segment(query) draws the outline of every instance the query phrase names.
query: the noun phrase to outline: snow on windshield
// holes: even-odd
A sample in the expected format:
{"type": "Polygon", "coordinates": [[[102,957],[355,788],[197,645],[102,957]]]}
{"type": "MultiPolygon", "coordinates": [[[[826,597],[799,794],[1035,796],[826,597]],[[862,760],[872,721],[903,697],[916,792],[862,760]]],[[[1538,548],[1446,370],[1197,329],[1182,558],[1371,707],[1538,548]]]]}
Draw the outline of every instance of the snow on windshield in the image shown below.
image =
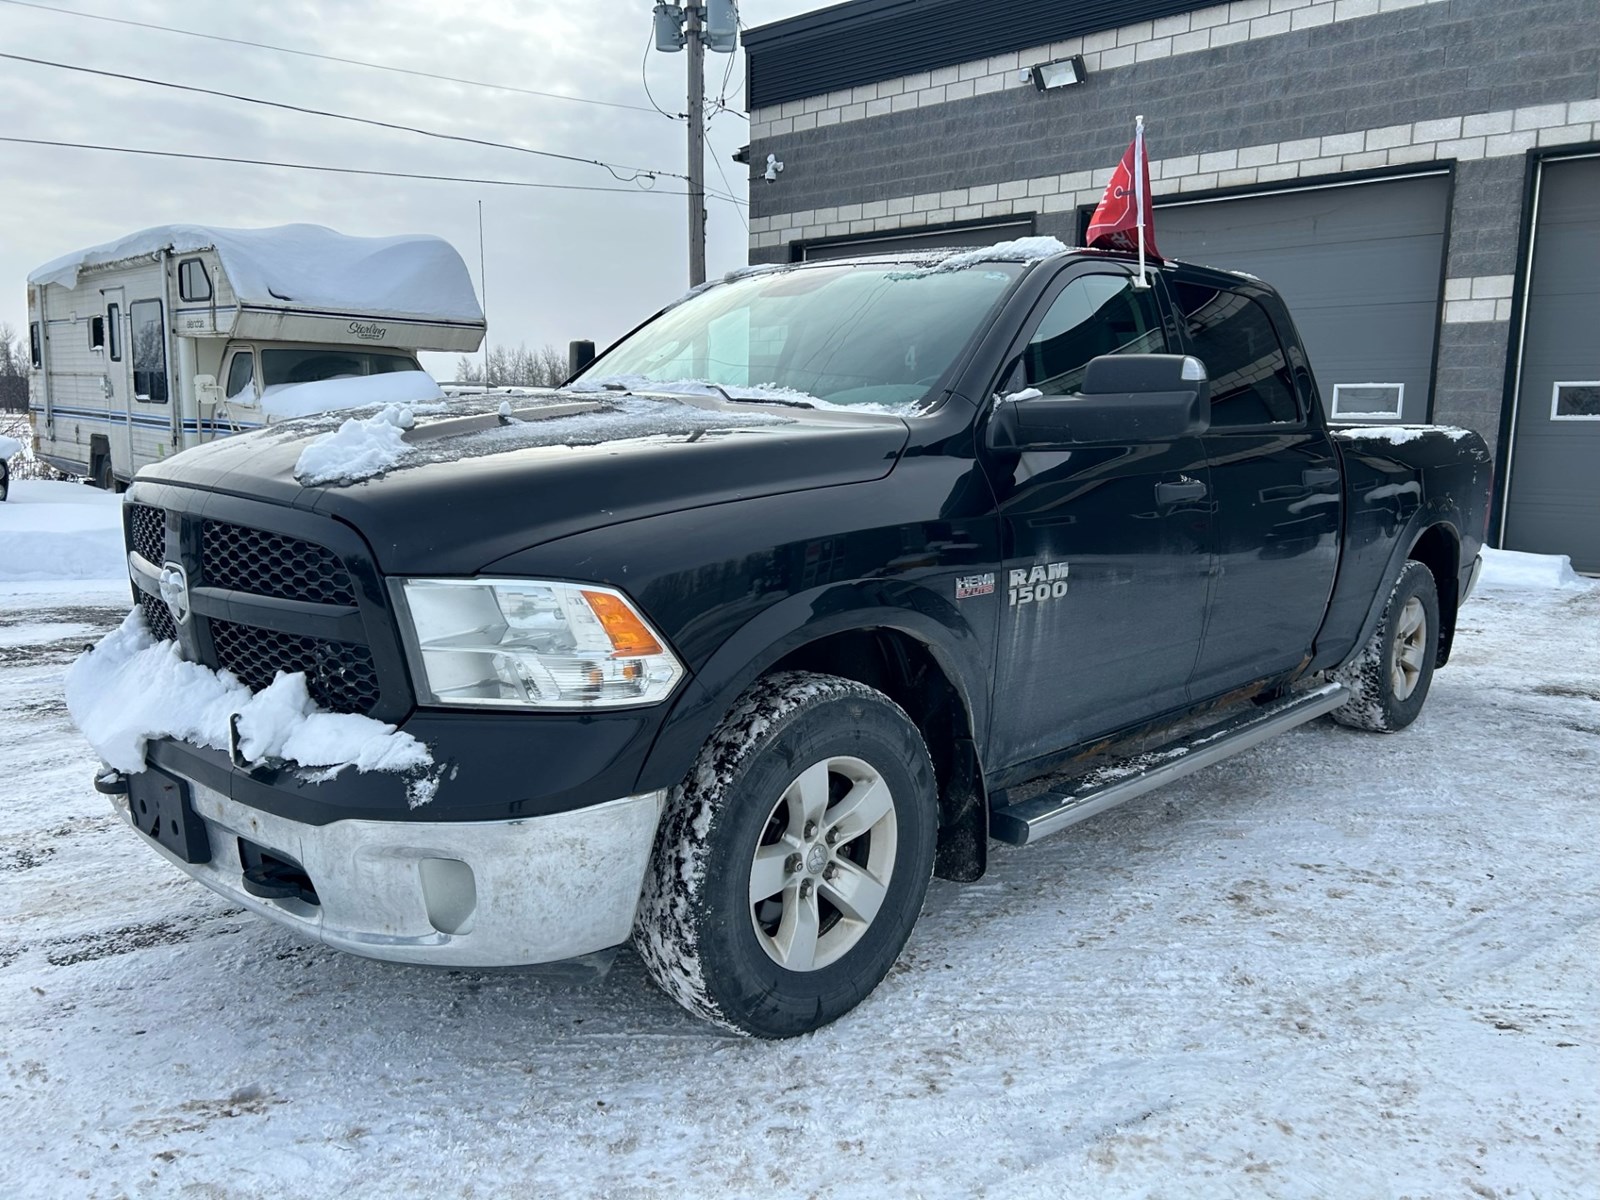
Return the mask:
{"type": "Polygon", "coordinates": [[[402,404],[445,400],[444,394],[431,376],[422,371],[399,371],[380,375],[339,377],[306,383],[270,385],[263,390],[261,405],[264,414],[276,420],[385,404],[402,404]]]}
{"type": "Polygon", "coordinates": [[[1001,255],[988,270],[936,272],[899,263],[825,264],[750,274],[710,289],[668,310],[606,352],[572,387],[594,387],[617,381],[639,390],[719,391],[735,398],[779,400],[802,398],[815,405],[905,414],[930,400],[936,385],[1021,272],[1008,255],[1024,253],[1001,246],[984,252],[1001,255]]]}

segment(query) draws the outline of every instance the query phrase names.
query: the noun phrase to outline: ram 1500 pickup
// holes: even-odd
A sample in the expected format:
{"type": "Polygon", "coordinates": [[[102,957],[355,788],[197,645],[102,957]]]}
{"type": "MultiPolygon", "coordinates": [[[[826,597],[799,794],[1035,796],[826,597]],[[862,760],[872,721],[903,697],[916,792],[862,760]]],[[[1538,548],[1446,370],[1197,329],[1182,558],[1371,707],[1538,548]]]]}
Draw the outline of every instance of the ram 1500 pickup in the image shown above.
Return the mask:
{"type": "Polygon", "coordinates": [[[864,999],[894,963],[921,909],[930,876],[976,880],[992,839],[1022,845],[1321,714],[1361,730],[1398,731],[1416,718],[1477,574],[1492,462],[1477,434],[1432,427],[1331,429],[1291,316],[1271,287],[1250,277],[1168,261],[1142,282],[1127,255],[1029,245],[740,271],[656,314],[556,391],[512,400],[295,422],[191,450],[142,471],[125,497],[130,573],[149,636],[257,691],[299,672],[320,709],[375,718],[416,739],[436,766],[426,787],[384,770],[315,771],[232,740],[152,738],[141,770],[107,770],[97,780],[163,856],[233,901],[328,945],[391,961],[483,966],[560,961],[633,941],[661,987],[696,1014],[759,1037],[793,1036],[832,1021],[864,999]],[[310,451],[348,441],[377,458],[310,451]],[[361,420],[393,427],[363,442],[361,420]]]}

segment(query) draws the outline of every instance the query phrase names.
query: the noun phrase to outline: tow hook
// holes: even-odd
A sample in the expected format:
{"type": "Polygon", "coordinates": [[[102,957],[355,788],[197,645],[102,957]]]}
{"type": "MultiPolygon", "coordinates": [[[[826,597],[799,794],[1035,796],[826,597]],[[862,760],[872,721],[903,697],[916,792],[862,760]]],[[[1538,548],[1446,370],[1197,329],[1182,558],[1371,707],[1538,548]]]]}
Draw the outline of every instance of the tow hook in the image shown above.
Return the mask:
{"type": "Polygon", "coordinates": [[[104,795],[126,795],[129,791],[129,781],[128,776],[119,770],[112,768],[106,768],[94,776],[93,782],[96,791],[104,795]]]}

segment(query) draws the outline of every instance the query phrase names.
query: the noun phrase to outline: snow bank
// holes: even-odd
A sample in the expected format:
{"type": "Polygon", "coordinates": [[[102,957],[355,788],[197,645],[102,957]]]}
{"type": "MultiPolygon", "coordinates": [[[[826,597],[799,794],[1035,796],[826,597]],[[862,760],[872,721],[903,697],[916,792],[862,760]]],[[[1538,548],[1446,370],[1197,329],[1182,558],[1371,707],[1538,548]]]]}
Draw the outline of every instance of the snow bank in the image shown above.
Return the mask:
{"type": "Polygon", "coordinates": [[[28,282],[75,287],[81,270],[172,250],[175,254],[216,248],[230,284],[242,302],[281,308],[284,304],[386,316],[482,321],[483,315],[464,262],[451,244],[434,236],[352,237],[321,226],[299,224],[257,229],[238,229],[183,225],[158,226],[50,261],[29,274],[28,282]]]}
{"type": "Polygon", "coordinates": [[[363,377],[341,377],[305,383],[272,385],[262,393],[261,408],[264,414],[276,420],[385,404],[399,404],[445,400],[444,394],[436,382],[425,371],[404,371],[363,377]]]}
{"type": "Polygon", "coordinates": [[[319,782],[353,766],[358,772],[383,771],[410,775],[413,806],[431,799],[435,781],[426,777],[433,760],[426,746],[410,735],[365,716],[328,713],[318,708],[308,695],[304,673],[279,673],[272,684],[254,695],[229,672],[218,672],[181,658],[174,642],[155,642],[139,609],[133,609],[119,626],[73,663],[66,675],[66,702],[74,722],[108,766],[133,774],[144,770],[147,742],[169,736],[210,749],[228,750],[231,716],[239,714],[239,752],[254,764],[276,759],[316,771],[319,782]]]}
{"type": "Polygon", "coordinates": [[[5,435],[0,435],[0,460],[7,460],[21,452],[23,445],[21,441],[5,435]]]}
{"type": "Polygon", "coordinates": [[[1479,591],[1488,590],[1543,591],[1557,589],[1581,590],[1597,585],[1576,573],[1567,555],[1547,555],[1501,550],[1485,547],[1482,552],[1484,562],[1477,586],[1479,591]]]}
{"type": "Polygon", "coordinates": [[[9,500],[0,506],[0,581],[43,580],[95,580],[126,579],[127,571],[121,520],[120,498],[110,493],[73,483],[41,480],[15,480],[10,487],[9,500]]]}

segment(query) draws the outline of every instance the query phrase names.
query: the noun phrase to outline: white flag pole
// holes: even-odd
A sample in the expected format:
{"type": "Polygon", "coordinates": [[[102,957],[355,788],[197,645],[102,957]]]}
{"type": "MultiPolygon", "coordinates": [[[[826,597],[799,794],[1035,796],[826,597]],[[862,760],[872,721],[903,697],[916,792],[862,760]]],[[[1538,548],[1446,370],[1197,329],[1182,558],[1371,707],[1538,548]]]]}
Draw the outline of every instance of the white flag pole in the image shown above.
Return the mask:
{"type": "Polygon", "coordinates": [[[1136,118],[1135,151],[1135,160],[1133,171],[1137,210],[1137,220],[1139,267],[1139,288],[1146,288],[1150,286],[1146,277],[1145,262],[1145,225],[1144,168],[1145,157],[1143,116],[1139,114],[1136,118]]]}

